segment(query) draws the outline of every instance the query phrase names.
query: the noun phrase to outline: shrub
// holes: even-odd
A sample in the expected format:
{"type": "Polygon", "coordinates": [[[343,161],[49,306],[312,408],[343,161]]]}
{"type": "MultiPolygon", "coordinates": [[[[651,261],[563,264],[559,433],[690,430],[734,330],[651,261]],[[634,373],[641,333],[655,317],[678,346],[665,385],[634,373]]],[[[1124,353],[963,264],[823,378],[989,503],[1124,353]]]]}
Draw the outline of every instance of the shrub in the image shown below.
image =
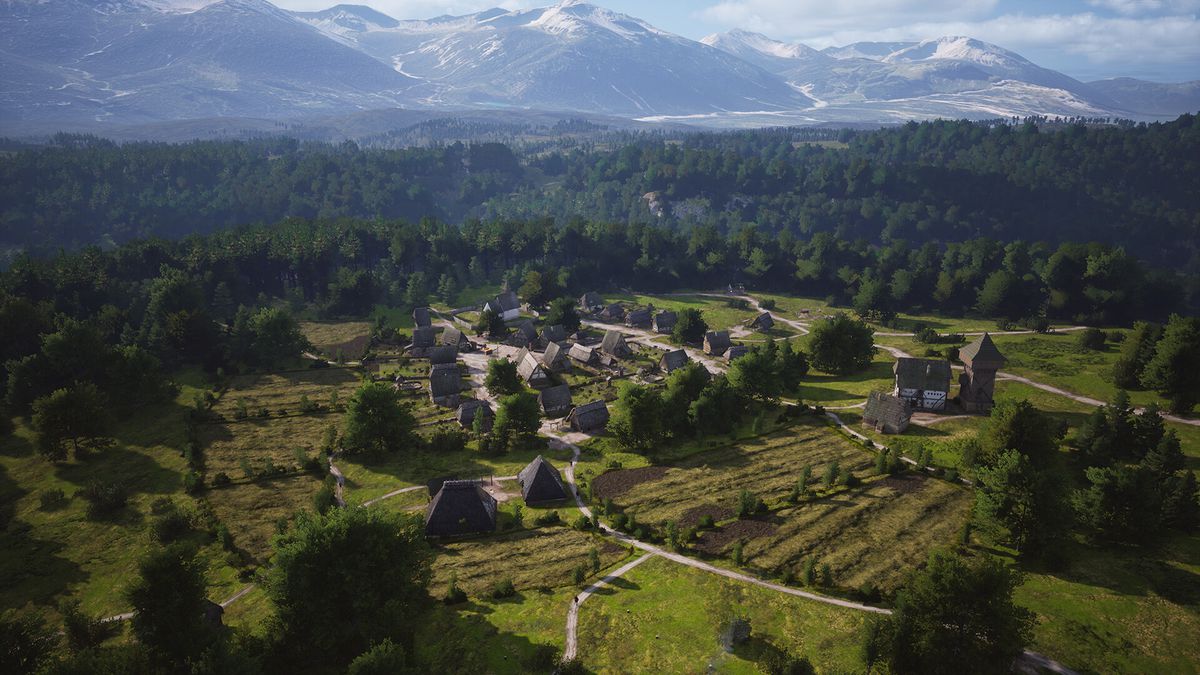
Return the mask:
{"type": "Polygon", "coordinates": [[[324,514],[335,505],[336,501],[334,489],[327,483],[322,485],[321,489],[314,495],[313,500],[314,509],[320,514],[324,514]]]}
{"type": "Polygon", "coordinates": [[[713,516],[708,514],[704,514],[700,519],[699,523],[699,527],[705,529],[710,529],[715,527],[715,521],[713,516]]]}
{"type": "Polygon", "coordinates": [[[556,510],[537,516],[534,521],[535,526],[544,526],[562,523],[560,515],[556,510]]]}
{"type": "Polygon", "coordinates": [[[816,558],[809,558],[805,563],[802,569],[802,580],[805,586],[813,586],[816,579],[816,558]]]}
{"type": "Polygon", "coordinates": [[[155,519],[152,527],[155,538],[159,543],[169,543],[185,535],[191,528],[189,518],[173,503],[164,513],[155,519]]]}
{"type": "Polygon", "coordinates": [[[72,652],[77,653],[97,647],[109,637],[114,634],[119,626],[118,622],[108,622],[99,617],[95,617],[87,614],[82,611],[78,600],[65,600],[58,605],[63,621],[63,633],[66,638],[67,645],[72,652]]]}
{"type": "Polygon", "coordinates": [[[587,576],[587,567],[582,565],[573,569],[573,584],[579,585],[583,583],[587,576]]]}
{"type": "Polygon", "coordinates": [[[307,395],[302,395],[298,404],[299,411],[303,413],[313,413],[320,410],[320,404],[310,400],[307,395]]]}
{"type": "Polygon", "coordinates": [[[466,432],[458,428],[446,427],[442,426],[436,429],[427,441],[427,448],[433,452],[446,454],[463,451],[466,447],[468,436],[466,432]]]}
{"type": "Polygon", "coordinates": [[[224,487],[229,485],[232,481],[228,474],[224,472],[218,472],[213,479],[213,485],[217,487],[224,487]]]}
{"type": "Polygon", "coordinates": [[[503,579],[495,584],[490,595],[494,599],[502,599],[512,597],[516,595],[516,591],[511,579],[503,579]]]}
{"type": "Polygon", "coordinates": [[[199,472],[192,470],[183,475],[183,482],[185,491],[189,494],[194,494],[204,490],[204,483],[203,478],[199,472]]]}
{"type": "Polygon", "coordinates": [[[80,491],[80,495],[89,502],[86,514],[89,519],[101,519],[112,515],[126,506],[129,497],[127,488],[122,483],[93,481],[80,491]]]}
{"type": "Polygon", "coordinates": [[[747,518],[753,516],[766,506],[761,499],[748,490],[743,490],[739,493],[735,515],[739,518],[747,518]]]}
{"type": "Polygon", "coordinates": [[[68,500],[63,490],[59,489],[51,489],[49,490],[44,490],[39,494],[40,506],[41,510],[53,510],[61,508],[67,504],[68,500]]]}
{"type": "Polygon", "coordinates": [[[238,399],[235,409],[234,416],[235,420],[246,420],[249,416],[249,410],[247,401],[244,399],[238,399]]]}
{"type": "Polygon", "coordinates": [[[912,340],[918,343],[927,344],[936,344],[940,339],[940,337],[935,329],[925,326],[915,331],[912,340]]]}
{"type": "Polygon", "coordinates": [[[592,525],[591,520],[586,515],[580,514],[575,520],[572,525],[574,529],[583,531],[591,529],[592,525]]]}
{"type": "Polygon", "coordinates": [[[832,587],[833,581],[831,569],[828,564],[821,564],[821,585],[827,588],[832,587]]]}
{"type": "Polygon", "coordinates": [[[840,467],[837,461],[832,461],[827,467],[824,475],[823,482],[826,488],[832,488],[836,482],[840,472],[840,467]]]}
{"type": "Polygon", "coordinates": [[[1086,350],[1099,351],[1104,349],[1107,340],[1107,336],[1105,332],[1098,328],[1090,327],[1078,333],[1076,337],[1076,345],[1081,349],[1086,350]]]}
{"type": "Polygon", "coordinates": [[[842,468],[839,472],[837,482],[842,485],[849,487],[855,487],[861,484],[861,480],[848,468],[842,468]]]}
{"type": "Polygon", "coordinates": [[[731,557],[735,565],[740,566],[743,564],[743,547],[744,549],[743,542],[739,541],[734,544],[731,557]]]}
{"type": "Polygon", "coordinates": [[[233,551],[235,548],[232,536],[228,528],[225,524],[221,523],[216,528],[215,533],[216,539],[221,545],[224,550],[229,551],[233,551]]]}
{"type": "Polygon", "coordinates": [[[771,311],[775,310],[777,307],[777,302],[773,299],[764,299],[759,302],[759,305],[762,310],[771,311]]]}
{"type": "Polygon", "coordinates": [[[450,605],[461,603],[467,601],[467,594],[457,585],[457,574],[452,572],[448,584],[447,592],[444,601],[445,604],[450,605]]]}

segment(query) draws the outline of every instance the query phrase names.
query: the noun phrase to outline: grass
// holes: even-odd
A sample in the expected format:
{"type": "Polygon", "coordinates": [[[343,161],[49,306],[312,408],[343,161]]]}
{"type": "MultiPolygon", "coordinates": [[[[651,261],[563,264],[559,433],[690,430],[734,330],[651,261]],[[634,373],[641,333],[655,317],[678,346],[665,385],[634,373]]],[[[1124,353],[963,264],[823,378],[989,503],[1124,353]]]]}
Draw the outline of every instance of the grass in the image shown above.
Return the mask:
{"type": "Polygon", "coordinates": [[[343,347],[343,356],[348,359],[357,359],[362,351],[363,339],[370,336],[373,324],[368,322],[358,321],[326,322],[306,321],[300,323],[300,330],[313,346],[319,351],[331,357],[336,357],[339,349],[343,347]],[[349,347],[353,344],[358,345],[356,349],[349,347]]]}
{"type": "Polygon", "coordinates": [[[870,366],[865,370],[858,373],[842,376],[811,370],[807,376],[802,379],[799,394],[801,400],[811,404],[830,406],[854,405],[865,401],[871,391],[892,391],[894,382],[893,367],[894,360],[887,352],[880,350],[875,356],[870,366]]]}
{"type": "Polygon", "coordinates": [[[263,564],[271,552],[271,538],[277,533],[277,524],[291,520],[299,510],[312,510],[312,499],[322,484],[321,480],[308,475],[291,476],[262,479],[251,483],[237,484],[209,491],[210,503],[220,519],[229,528],[235,546],[249,556],[251,563],[263,564]]]}
{"type": "Polygon", "coordinates": [[[755,662],[764,651],[777,649],[808,657],[820,672],[863,672],[863,665],[858,654],[858,637],[866,617],[862,613],[821,604],[720,577],[657,558],[644,562],[582,605],[579,611],[578,650],[585,667],[595,672],[633,672],[688,673],[703,672],[760,673],[755,662]],[[726,620],[736,613],[748,619],[753,633],[749,642],[726,654],[717,639],[726,620]]]}
{"type": "Polygon", "coordinates": [[[628,303],[639,306],[653,305],[657,309],[680,311],[687,309],[699,309],[711,330],[723,330],[742,324],[758,315],[752,308],[740,309],[728,305],[725,298],[697,295],[682,295],[660,296],[624,294],[605,294],[605,300],[610,303],[617,302],[628,303]]]}

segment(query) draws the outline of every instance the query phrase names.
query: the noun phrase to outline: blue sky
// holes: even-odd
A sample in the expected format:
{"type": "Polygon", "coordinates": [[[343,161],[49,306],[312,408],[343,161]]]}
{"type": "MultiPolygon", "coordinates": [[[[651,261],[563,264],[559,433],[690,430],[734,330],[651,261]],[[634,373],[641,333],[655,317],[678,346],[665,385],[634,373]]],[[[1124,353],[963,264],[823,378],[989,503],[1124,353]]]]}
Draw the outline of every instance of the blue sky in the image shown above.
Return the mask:
{"type": "MultiPolygon", "coordinates": [[[[694,39],[733,28],[753,30],[781,40],[798,41],[819,48],[865,40],[917,40],[945,35],[968,35],[1017,51],[1036,63],[1085,80],[1125,76],[1161,81],[1200,80],[1200,0],[863,0],[597,0],[593,3],[640,18],[662,29],[694,39]]],[[[554,4],[552,0],[346,0],[368,5],[399,19],[468,13],[492,7],[529,8],[554,4]]],[[[291,9],[319,9],[335,4],[338,0],[273,0],[277,5],[291,9]]]]}

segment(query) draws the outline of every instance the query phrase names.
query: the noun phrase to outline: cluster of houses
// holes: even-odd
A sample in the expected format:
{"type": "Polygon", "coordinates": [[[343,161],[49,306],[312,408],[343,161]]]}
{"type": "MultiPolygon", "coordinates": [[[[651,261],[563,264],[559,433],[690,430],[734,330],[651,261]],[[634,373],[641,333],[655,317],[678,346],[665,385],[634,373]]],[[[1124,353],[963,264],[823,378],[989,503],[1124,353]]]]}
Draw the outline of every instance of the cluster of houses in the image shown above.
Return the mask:
{"type": "MultiPolygon", "coordinates": [[[[950,394],[953,377],[951,363],[943,359],[899,358],[894,366],[894,387],[892,393],[872,392],[869,396],[863,415],[863,424],[881,433],[898,434],[906,430],[915,411],[945,412],[950,404],[950,394]]],[[[958,351],[964,367],[958,378],[959,392],[956,402],[963,412],[987,414],[994,404],[994,388],[997,371],[1007,362],[988,334],[984,334],[958,351]]]]}
{"type": "MultiPolygon", "coordinates": [[[[483,486],[482,482],[477,480],[437,479],[429,484],[431,499],[426,509],[425,532],[428,537],[444,537],[486,533],[496,530],[497,500],[483,486]]],[[[519,472],[517,479],[525,504],[532,506],[541,506],[564,502],[569,498],[569,494],[558,470],[547,460],[540,455],[519,472]]]]}

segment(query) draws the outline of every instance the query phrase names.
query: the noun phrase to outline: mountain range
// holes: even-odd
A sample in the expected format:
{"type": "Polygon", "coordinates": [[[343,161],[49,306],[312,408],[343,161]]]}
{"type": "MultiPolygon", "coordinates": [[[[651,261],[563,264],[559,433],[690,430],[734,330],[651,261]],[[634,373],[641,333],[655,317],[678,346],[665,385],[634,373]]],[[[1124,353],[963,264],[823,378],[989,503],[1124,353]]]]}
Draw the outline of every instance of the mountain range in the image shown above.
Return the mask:
{"type": "Polygon", "coordinates": [[[695,41],[666,32],[635,18],[576,0],[530,11],[494,9],[470,15],[401,21],[362,5],[339,5],[318,12],[287,12],[263,0],[0,0],[0,135],[22,135],[64,130],[101,131],[107,128],[213,118],[292,120],[396,108],[444,111],[530,110],[603,115],[641,121],[731,126],[862,122],[881,123],[936,117],[970,118],[1034,115],[1162,118],[1200,109],[1200,82],[1171,85],[1124,79],[1085,83],[1035,64],[1009,50],[966,37],[943,37],[919,42],[859,43],[820,51],[737,29],[695,41]]]}

